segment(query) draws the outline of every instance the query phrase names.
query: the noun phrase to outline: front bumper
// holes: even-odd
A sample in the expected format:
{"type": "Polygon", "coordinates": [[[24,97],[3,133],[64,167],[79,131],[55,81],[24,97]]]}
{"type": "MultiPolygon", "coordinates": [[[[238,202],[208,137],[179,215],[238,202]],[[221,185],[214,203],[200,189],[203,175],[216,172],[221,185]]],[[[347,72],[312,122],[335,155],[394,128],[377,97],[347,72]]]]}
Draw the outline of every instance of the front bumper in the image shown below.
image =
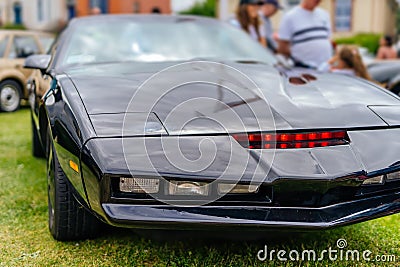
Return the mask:
{"type": "MultiPolygon", "coordinates": [[[[91,210],[109,224],[122,227],[161,229],[208,229],[212,227],[219,228],[262,229],[324,229],[352,224],[400,212],[400,180],[373,186],[362,186],[363,179],[400,171],[399,153],[400,143],[399,138],[400,128],[393,129],[348,131],[351,141],[350,145],[308,149],[276,150],[272,158],[267,150],[259,151],[253,150],[241,179],[242,183],[250,182],[252,178],[264,178],[262,187],[266,189],[261,196],[268,196],[271,201],[263,201],[255,196],[248,199],[229,201],[219,200],[209,205],[197,207],[185,207],[169,206],[155,200],[135,195],[120,194],[118,187],[120,177],[133,177],[129,170],[135,170],[135,176],[153,177],[154,170],[147,168],[144,160],[148,156],[160,176],[168,180],[213,181],[218,178],[226,166],[228,149],[225,145],[237,146],[235,157],[239,159],[249,154],[248,150],[222,136],[212,137],[221,154],[216,156],[212,166],[195,175],[177,169],[169,163],[162,151],[162,146],[157,138],[150,138],[146,141],[154,145],[144,153],[132,154],[130,161],[133,165],[128,169],[121,146],[121,140],[117,138],[103,139],[94,139],[87,143],[89,153],[83,155],[83,166],[99,166],[93,171],[89,169],[83,173],[87,196],[91,210]],[[84,158],[93,158],[94,164],[84,158]],[[265,166],[272,166],[269,171],[265,166]]],[[[196,136],[186,137],[188,151],[192,151],[194,146],[191,142],[199,143],[196,136]]],[[[140,147],[141,138],[131,138],[132,147],[140,147]]],[[[233,169],[231,177],[227,177],[227,181],[235,181],[236,173],[242,173],[233,169]]]]}
{"type": "Polygon", "coordinates": [[[220,206],[180,207],[175,206],[159,205],[146,206],[142,205],[120,204],[103,204],[102,206],[107,216],[108,222],[113,225],[123,227],[161,229],[177,229],[182,230],[186,229],[223,228],[229,229],[238,227],[249,230],[274,228],[297,229],[301,230],[324,229],[352,224],[385,216],[400,212],[400,192],[395,192],[389,194],[356,200],[318,208],[286,207],[220,206]]]}

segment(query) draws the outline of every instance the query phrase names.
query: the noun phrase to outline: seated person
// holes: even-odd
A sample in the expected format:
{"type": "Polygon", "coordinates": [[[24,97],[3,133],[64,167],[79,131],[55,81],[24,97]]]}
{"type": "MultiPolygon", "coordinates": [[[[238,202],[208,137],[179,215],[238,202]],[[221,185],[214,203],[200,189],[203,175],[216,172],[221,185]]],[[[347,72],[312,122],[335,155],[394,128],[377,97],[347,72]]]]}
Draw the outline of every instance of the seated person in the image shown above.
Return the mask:
{"type": "Polygon", "coordinates": [[[355,76],[369,80],[372,80],[364,64],[360,55],[357,47],[351,46],[342,46],[337,48],[338,49],[335,55],[329,60],[330,70],[331,72],[338,73],[351,76],[355,76]]]}

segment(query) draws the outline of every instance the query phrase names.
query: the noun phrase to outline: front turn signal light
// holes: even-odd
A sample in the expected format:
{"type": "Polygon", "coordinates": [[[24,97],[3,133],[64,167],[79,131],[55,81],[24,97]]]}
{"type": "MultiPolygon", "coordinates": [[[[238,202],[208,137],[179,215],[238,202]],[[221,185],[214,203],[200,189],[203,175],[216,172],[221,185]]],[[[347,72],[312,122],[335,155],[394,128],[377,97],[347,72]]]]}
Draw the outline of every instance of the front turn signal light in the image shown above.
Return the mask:
{"type": "Polygon", "coordinates": [[[70,159],[69,164],[70,168],[72,169],[77,173],[79,173],[79,168],[78,164],[71,160],[70,159]]]}

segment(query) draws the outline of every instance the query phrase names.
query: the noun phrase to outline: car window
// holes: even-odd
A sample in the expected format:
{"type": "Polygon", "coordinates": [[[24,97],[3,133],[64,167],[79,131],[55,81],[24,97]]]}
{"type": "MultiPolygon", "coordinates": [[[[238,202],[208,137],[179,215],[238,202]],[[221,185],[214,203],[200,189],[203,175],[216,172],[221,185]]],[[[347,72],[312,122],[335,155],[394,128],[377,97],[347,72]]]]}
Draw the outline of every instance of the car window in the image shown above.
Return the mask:
{"type": "Polygon", "coordinates": [[[43,52],[47,53],[49,50],[54,40],[54,38],[50,36],[40,36],[39,38],[39,42],[40,42],[44,50],[43,52]]]}
{"type": "Polygon", "coordinates": [[[274,58],[262,47],[247,36],[244,32],[229,25],[215,23],[211,25],[203,24],[191,19],[183,19],[172,22],[167,22],[154,20],[144,23],[123,20],[117,21],[101,21],[89,22],[76,28],[67,44],[61,65],[110,62],[126,61],[149,62],[177,61],[197,59],[217,60],[221,59],[237,61],[241,60],[252,61],[259,61],[274,64],[274,58]]]}
{"type": "Polygon", "coordinates": [[[1,40],[0,43],[0,57],[4,57],[5,51],[6,50],[9,39],[9,37],[7,36],[1,40]]]}
{"type": "Polygon", "coordinates": [[[39,48],[35,40],[32,36],[15,36],[12,45],[11,50],[9,54],[9,58],[25,58],[29,56],[29,55],[36,54],[40,53],[39,48]]]}

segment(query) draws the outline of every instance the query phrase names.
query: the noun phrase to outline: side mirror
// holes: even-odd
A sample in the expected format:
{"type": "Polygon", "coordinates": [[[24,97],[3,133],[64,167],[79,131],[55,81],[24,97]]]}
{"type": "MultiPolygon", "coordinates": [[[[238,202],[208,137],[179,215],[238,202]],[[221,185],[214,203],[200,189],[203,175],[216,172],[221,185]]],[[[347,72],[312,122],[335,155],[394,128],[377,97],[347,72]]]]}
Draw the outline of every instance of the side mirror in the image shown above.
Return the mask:
{"type": "Polygon", "coordinates": [[[51,56],[46,54],[47,55],[32,55],[26,58],[25,61],[24,68],[31,69],[38,69],[42,71],[43,72],[48,69],[51,60],[51,56]]]}

